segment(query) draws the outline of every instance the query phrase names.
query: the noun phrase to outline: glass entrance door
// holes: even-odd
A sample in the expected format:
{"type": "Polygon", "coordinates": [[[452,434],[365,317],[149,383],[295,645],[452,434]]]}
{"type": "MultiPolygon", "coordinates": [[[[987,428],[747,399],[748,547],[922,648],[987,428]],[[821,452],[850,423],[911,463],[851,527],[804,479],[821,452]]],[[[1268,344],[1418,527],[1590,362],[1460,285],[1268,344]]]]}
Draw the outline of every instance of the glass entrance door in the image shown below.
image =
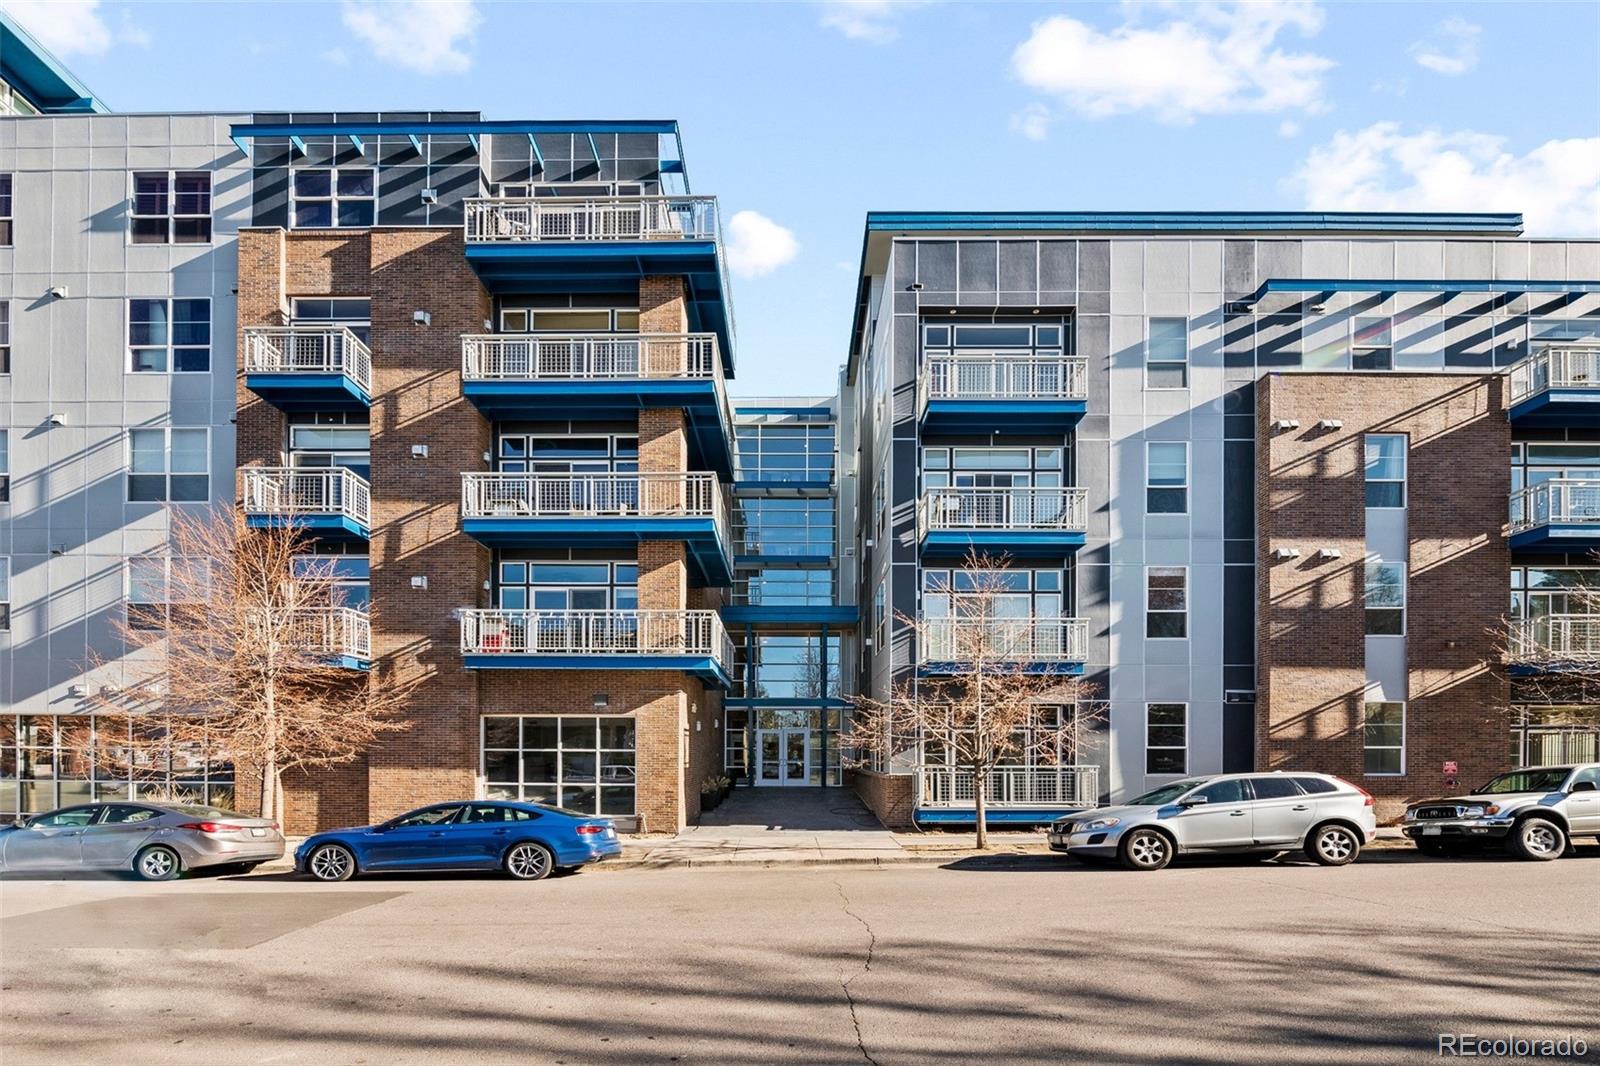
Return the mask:
{"type": "Polygon", "coordinates": [[[764,786],[803,786],[810,783],[808,736],[810,730],[802,728],[783,728],[779,729],[758,729],[756,739],[758,758],[756,784],[764,786]]]}

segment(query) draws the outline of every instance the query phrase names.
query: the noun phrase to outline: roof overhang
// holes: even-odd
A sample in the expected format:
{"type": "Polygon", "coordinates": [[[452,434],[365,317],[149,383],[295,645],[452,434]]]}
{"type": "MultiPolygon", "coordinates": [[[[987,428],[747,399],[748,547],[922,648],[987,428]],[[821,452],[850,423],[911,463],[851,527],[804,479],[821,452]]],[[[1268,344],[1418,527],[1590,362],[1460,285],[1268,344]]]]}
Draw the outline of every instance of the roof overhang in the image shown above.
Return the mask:
{"type": "Polygon", "coordinates": [[[0,11],[0,75],[42,112],[52,114],[104,114],[110,111],[82,82],[11,17],[0,11]]]}

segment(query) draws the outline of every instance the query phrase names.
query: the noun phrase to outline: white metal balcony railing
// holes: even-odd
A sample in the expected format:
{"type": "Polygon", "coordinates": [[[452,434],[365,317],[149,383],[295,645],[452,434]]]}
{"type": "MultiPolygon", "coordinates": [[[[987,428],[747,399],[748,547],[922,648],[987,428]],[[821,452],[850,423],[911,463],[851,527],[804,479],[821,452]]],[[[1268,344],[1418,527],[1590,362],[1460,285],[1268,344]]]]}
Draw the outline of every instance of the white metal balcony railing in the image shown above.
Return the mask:
{"type": "MultiPolygon", "coordinates": [[[[1091,808],[1099,803],[1099,770],[1098,766],[1059,765],[1055,766],[1000,767],[986,775],[985,805],[994,808],[1064,805],[1091,808]]],[[[917,769],[919,807],[971,808],[975,806],[976,774],[971,770],[945,766],[924,765],[917,769]]]]}
{"type": "Polygon", "coordinates": [[[926,490],[919,504],[919,530],[924,535],[931,531],[987,531],[1008,530],[1080,532],[1087,528],[1087,491],[1080,487],[952,487],[926,490]]]}
{"type": "Polygon", "coordinates": [[[370,395],[371,390],[371,356],[369,348],[349,328],[335,325],[300,325],[261,327],[246,327],[244,359],[246,373],[269,374],[342,374],[370,395]]]}
{"type": "Polygon", "coordinates": [[[315,646],[325,652],[366,660],[371,658],[371,624],[368,612],[346,607],[314,608],[307,623],[311,631],[309,635],[315,646]]]}
{"type": "Polygon", "coordinates": [[[720,234],[715,197],[666,196],[629,196],[586,198],[548,196],[527,198],[476,198],[465,201],[465,238],[468,243],[485,242],[505,243],[559,241],[716,240],[720,234]]]}
{"type": "Polygon", "coordinates": [[[921,395],[924,406],[930,399],[995,400],[1085,400],[1087,395],[1087,361],[1082,357],[1014,355],[995,352],[932,356],[925,359],[921,375],[921,395]]]}
{"type": "Polygon", "coordinates": [[[715,333],[676,334],[470,335],[462,336],[463,378],[468,381],[537,380],[721,379],[721,363],[718,343],[715,333]]]}
{"type": "Polygon", "coordinates": [[[1600,480],[1556,478],[1525,487],[1510,496],[1509,522],[1513,532],[1542,525],[1557,524],[1592,525],[1600,530],[1600,480]]]}
{"type": "Polygon", "coordinates": [[[919,630],[921,662],[970,662],[980,658],[1006,663],[1051,662],[1082,662],[1087,658],[1088,620],[1081,618],[1018,618],[980,622],[956,619],[926,619],[919,630]]]}
{"type": "Polygon", "coordinates": [[[1554,614],[1516,621],[1511,628],[1510,655],[1513,662],[1530,662],[1570,660],[1586,662],[1600,658],[1600,614],[1554,614]]]}
{"type": "Polygon", "coordinates": [[[1600,397],[1600,341],[1545,345],[1536,349],[1527,358],[1510,367],[1510,401],[1515,403],[1548,389],[1579,390],[1593,390],[1600,397]]]}
{"type": "Polygon", "coordinates": [[[461,653],[474,655],[547,656],[706,656],[728,667],[733,663],[733,645],[716,610],[487,610],[475,609],[460,611],[461,653]]]}
{"type": "Polygon", "coordinates": [[[716,476],[709,473],[491,473],[469,472],[462,475],[462,513],[464,518],[651,517],[704,517],[714,519],[720,532],[726,533],[728,519],[726,502],[716,476]]]}
{"type": "Polygon", "coordinates": [[[246,468],[244,480],[244,508],[246,513],[283,516],[326,514],[344,515],[366,528],[370,525],[370,487],[367,481],[345,468],[262,468],[246,468]]]}

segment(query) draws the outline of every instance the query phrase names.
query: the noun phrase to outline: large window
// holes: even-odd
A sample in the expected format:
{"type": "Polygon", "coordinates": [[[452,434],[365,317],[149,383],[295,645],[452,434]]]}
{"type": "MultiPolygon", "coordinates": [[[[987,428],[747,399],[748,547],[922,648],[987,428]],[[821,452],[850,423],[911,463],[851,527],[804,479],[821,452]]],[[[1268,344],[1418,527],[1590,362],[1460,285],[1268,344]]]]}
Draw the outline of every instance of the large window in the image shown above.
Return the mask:
{"type": "Polygon", "coordinates": [[[544,306],[547,302],[564,299],[560,297],[521,297],[507,297],[500,307],[500,332],[508,334],[535,333],[567,334],[592,332],[607,333],[637,333],[639,328],[639,313],[636,307],[584,306],[544,306]],[[540,306],[533,306],[533,301],[540,301],[540,306]]]}
{"type": "Polygon", "coordinates": [[[628,473],[638,470],[638,438],[634,436],[562,436],[541,432],[519,432],[508,426],[497,438],[496,470],[503,473],[628,473]]]}
{"type": "Polygon", "coordinates": [[[131,502],[203,502],[209,500],[209,430],[202,428],[146,428],[129,430],[130,465],[127,480],[127,497],[131,502]]]}
{"type": "Polygon", "coordinates": [[[830,557],[834,548],[834,501],[830,498],[739,498],[737,502],[737,554],[770,557],[803,556],[830,557]]]}
{"type": "Polygon", "coordinates": [[[748,698],[814,700],[838,697],[840,689],[839,638],[831,635],[824,640],[819,634],[757,634],[750,645],[735,649],[742,695],[748,698]],[[749,683],[745,683],[744,661],[751,658],[749,683]]]}
{"type": "Polygon", "coordinates": [[[938,569],[923,569],[922,611],[925,619],[971,618],[987,608],[995,621],[1062,618],[1064,601],[1062,570],[1013,568],[992,570],[938,569]]]}
{"type": "Polygon", "coordinates": [[[636,725],[632,717],[563,716],[491,716],[483,718],[483,772],[487,798],[544,803],[588,814],[632,815],[636,808],[636,725]]]}
{"type": "Polygon", "coordinates": [[[369,167],[342,167],[338,168],[297,168],[292,171],[292,216],[294,228],[329,228],[368,227],[374,225],[376,178],[374,169],[369,167]]]}
{"type": "Polygon", "coordinates": [[[831,482],[834,470],[835,428],[834,424],[764,423],[741,423],[735,427],[741,480],[785,482],[831,482]]]}
{"type": "Polygon", "coordinates": [[[211,358],[210,299],[129,299],[128,304],[128,325],[129,369],[133,372],[205,372],[210,370],[211,358]]]}
{"type": "Polygon", "coordinates": [[[1388,563],[1370,559],[1366,561],[1364,593],[1365,617],[1365,634],[1370,635],[1405,635],[1405,606],[1406,600],[1405,565],[1401,563],[1388,563]]]}
{"type": "Polygon", "coordinates": [[[203,244],[212,241],[212,198],[211,175],[206,172],[177,171],[134,172],[131,218],[131,242],[141,244],[203,244]]]}
{"type": "Polygon", "coordinates": [[[13,175],[9,173],[0,173],[0,246],[10,246],[13,242],[13,175]]]}
{"type": "Polygon", "coordinates": [[[209,586],[209,570],[207,561],[190,557],[176,559],[156,556],[134,556],[127,560],[126,617],[131,629],[157,630],[166,629],[172,606],[187,589],[192,597],[196,589],[209,586]]]}
{"type": "Polygon", "coordinates": [[[1187,638],[1188,571],[1186,567],[1151,566],[1146,568],[1146,634],[1148,638],[1167,639],[1187,638]]]}
{"type": "Polygon", "coordinates": [[[1406,436],[1399,434],[1370,434],[1365,437],[1365,505],[1369,508],[1402,508],[1406,506],[1406,436]]]}
{"type": "Polygon", "coordinates": [[[345,468],[367,480],[371,478],[369,414],[365,411],[345,412],[294,413],[288,416],[289,463],[296,468],[345,468]]]}
{"type": "Polygon", "coordinates": [[[1403,775],[1405,771],[1405,704],[1401,702],[1367,702],[1364,711],[1364,773],[1368,775],[1403,775]]]}
{"type": "Polygon", "coordinates": [[[11,604],[10,581],[10,560],[6,557],[0,557],[0,631],[8,631],[10,627],[10,612],[11,604]]]}
{"type": "Polygon", "coordinates": [[[1045,321],[968,321],[928,320],[923,325],[924,356],[1019,356],[1058,357],[1065,353],[1068,334],[1063,321],[1059,318],[1045,321]]]}
{"type": "Polygon", "coordinates": [[[1187,705],[1182,703],[1149,703],[1147,708],[1146,757],[1146,774],[1151,775],[1182,775],[1187,773],[1187,705]]]}
{"type": "Polygon", "coordinates": [[[12,715],[0,715],[0,820],[78,803],[141,800],[204,804],[228,809],[234,806],[234,768],[231,758],[207,744],[161,744],[157,736],[130,733],[139,726],[124,719],[107,723],[90,716],[12,715]]]}
{"type": "Polygon", "coordinates": [[[499,608],[506,610],[534,609],[552,611],[634,610],[638,608],[638,567],[635,561],[577,560],[561,561],[533,559],[515,552],[501,552],[497,558],[496,601],[499,608]]]}
{"type": "Polygon", "coordinates": [[[10,317],[10,301],[0,300],[0,375],[11,374],[10,317]]]}
{"type": "Polygon", "coordinates": [[[321,324],[345,326],[363,342],[368,341],[370,332],[370,298],[360,297],[320,298],[293,298],[292,303],[292,322],[296,324],[321,324]]]}
{"type": "Polygon", "coordinates": [[[733,603],[755,606],[827,606],[833,603],[833,577],[831,569],[762,568],[758,570],[736,570],[733,592],[733,603]]]}
{"type": "Polygon", "coordinates": [[[1146,500],[1148,514],[1188,514],[1188,492],[1189,478],[1187,442],[1148,442],[1146,446],[1146,467],[1147,477],[1146,500]]]}
{"type": "Polygon", "coordinates": [[[1146,350],[1146,387],[1153,389],[1180,389],[1189,386],[1189,352],[1187,319],[1182,317],[1156,317],[1149,320],[1146,350]]]}

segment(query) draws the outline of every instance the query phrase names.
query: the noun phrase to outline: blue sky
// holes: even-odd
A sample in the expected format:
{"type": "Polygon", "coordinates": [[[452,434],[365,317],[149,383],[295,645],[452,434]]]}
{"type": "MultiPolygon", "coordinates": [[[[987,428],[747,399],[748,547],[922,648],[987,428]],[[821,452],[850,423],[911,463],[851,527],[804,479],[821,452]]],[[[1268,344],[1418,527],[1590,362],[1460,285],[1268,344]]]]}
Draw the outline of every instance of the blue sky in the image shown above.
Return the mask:
{"type": "Polygon", "coordinates": [[[1600,234],[1600,3],[1379,4],[1274,0],[1257,3],[1006,4],[1002,3],[523,4],[442,0],[196,4],[0,0],[117,110],[474,109],[491,118],[678,118],[695,191],[716,194],[729,221],[740,344],[739,394],[829,391],[846,342],[864,213],[876,209],[1522,209],[1533,233],[1600,234]]]}

